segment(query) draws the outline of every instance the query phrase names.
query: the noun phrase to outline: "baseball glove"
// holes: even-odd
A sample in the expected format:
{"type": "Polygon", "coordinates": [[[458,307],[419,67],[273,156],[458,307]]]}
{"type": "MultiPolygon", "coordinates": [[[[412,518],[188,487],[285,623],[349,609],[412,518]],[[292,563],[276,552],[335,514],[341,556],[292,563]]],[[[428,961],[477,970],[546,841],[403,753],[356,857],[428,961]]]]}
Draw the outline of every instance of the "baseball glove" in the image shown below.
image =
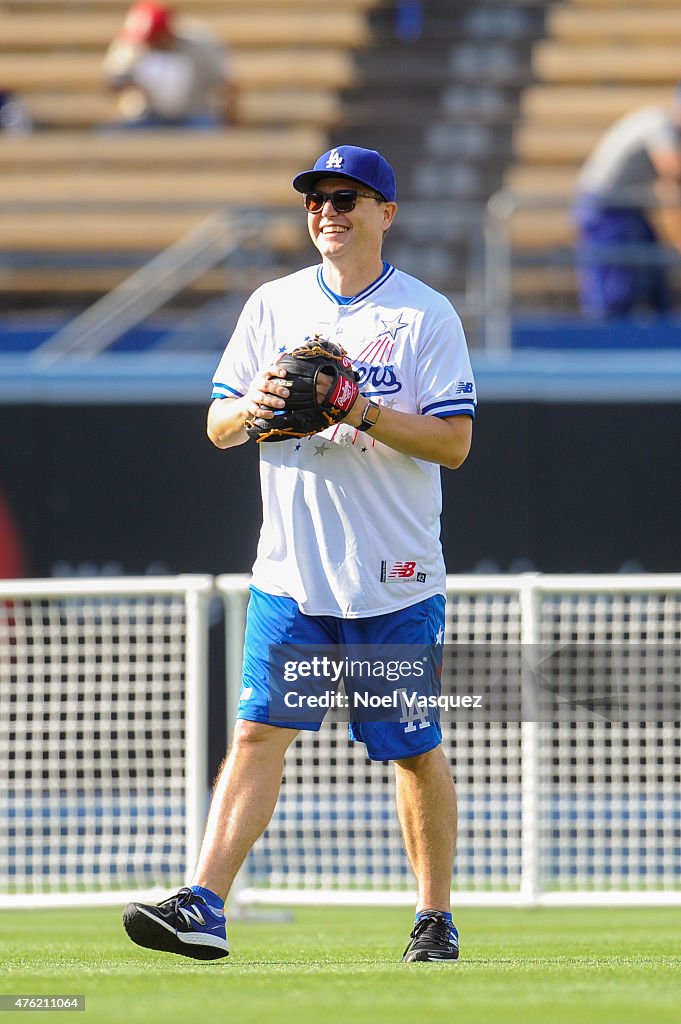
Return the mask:
{"type": "Polygon", "coordinates": [[[358,376],[343,348],[317,335],[313,340],[280,356],[276,363],[286,370],[286,376],[278,381],[290,390],[284,406],[270,420],[257,417],[244,423],[249,436],[257,442],[275,442],[312,435],[342,420],[350,412],[359,392],[357,382],[358,376]],[[320,373],[331,377],[331,383],[320,399],[317,386],[320,373]]]}

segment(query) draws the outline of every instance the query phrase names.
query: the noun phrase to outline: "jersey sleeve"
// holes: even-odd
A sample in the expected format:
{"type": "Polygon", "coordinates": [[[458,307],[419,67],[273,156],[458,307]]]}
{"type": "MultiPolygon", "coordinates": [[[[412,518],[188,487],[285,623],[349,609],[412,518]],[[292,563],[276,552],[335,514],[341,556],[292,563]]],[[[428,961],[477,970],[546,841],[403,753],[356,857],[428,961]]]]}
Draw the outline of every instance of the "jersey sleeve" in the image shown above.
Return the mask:
{"type": "Polygon", "coordinates": [[[462,324],[451,306],[450,315],[422,335],[417,361],[416,387],[418,404],[421,414],[447,417],[464,414],[475,417],[477,402],[476,388],[462,324]]]}
{"type": "Polygon", "coordinates": [[[258,341],[261,330],[259,311],[260,305],[256,293],[246,302],[233,333],[222,356],[213,379],[212,399],[240,397],[244,395],[261,367],[261,361],[257,354],[261,346],[258,341]]]}

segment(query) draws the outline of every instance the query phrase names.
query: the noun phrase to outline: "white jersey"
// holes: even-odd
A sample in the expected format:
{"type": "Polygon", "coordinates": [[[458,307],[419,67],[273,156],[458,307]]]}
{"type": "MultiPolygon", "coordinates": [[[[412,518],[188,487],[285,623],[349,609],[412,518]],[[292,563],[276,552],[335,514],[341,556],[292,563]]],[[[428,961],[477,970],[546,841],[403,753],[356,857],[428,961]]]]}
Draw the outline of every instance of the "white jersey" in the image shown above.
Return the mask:
{"type": "MultiPolygon", "coordinates": [[[[259,445],[263,520],[252,584],[265,592],[293,597],[305,614],[360,617],[389,613],[445,591],[445,570],[440,541],[441,486],[439,465],[398,453],[366,433],[342,423],[309,437],[259,445]]],[[[385,263],[380,278],[348,302],[339,299],[325,284],[320,266],[308,268],[260,287],[247,302],[214,377],[213,398],[243,396],[258,371],[276,361],[278,356],[318,334],[345,347],[359,376],[360,392],[400,412],[445,417],[475,413],[475,387],[462,326],[449,300],[418,280],[385,263]]]]}

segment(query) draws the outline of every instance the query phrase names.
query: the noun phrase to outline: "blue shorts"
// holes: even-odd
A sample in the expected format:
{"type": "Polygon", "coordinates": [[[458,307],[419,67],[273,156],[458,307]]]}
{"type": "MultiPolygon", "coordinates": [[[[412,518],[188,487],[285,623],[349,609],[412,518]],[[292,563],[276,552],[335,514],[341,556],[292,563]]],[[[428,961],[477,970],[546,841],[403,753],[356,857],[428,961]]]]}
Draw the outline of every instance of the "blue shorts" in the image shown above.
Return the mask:
{"type": "MultiPolygon", "coordinates": [[[[319,731],[326,712],[324,708],[318,708],[313,720],[296,722],[272,719],[270,711],[270,649],[272,645],[310,645],[328,649],[336,645],[343,648],[386,645],[430,645],[436,649],[443,644],[445,620],[445,597],[436,595],[398,611],[371,617],[346,619],[330,616],[312,616],[302,613],[294,599],[264,593],[252,587],[246,625],[241,696],[237,718],[286,728],[319,731]]],[[[442,739],[438,709],[433,707],[417,721],[350,721],[349,737],[365,743],[369,759],[378,761],[404,759],[425,753],[439,745],[442,739]]]]}

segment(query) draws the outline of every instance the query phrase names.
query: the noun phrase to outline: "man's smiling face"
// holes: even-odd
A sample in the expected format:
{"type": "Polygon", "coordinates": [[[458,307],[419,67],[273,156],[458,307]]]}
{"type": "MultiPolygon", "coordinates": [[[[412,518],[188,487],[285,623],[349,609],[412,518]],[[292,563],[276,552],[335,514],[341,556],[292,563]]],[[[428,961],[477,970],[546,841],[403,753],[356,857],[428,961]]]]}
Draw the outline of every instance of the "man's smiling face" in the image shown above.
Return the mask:
{"type": "MultiPolygon", "coordinates": [[[[313,242],[323,258],[333,261],[344,260],[351,255],[353,260],[360,264],[367,260],[374,260],[380,253],[384,233],[391,224],[397,204],[358,195],[356,207],[348,213],[338,213],[328,200],[318,214],[308,214],[308,229],[313,242]]],[[[352,179],[333,177],[316,181],[313,191],[332,193],[345,189],[355,189],[362,194],[369,191],[366,186],[352,179]]]]}

